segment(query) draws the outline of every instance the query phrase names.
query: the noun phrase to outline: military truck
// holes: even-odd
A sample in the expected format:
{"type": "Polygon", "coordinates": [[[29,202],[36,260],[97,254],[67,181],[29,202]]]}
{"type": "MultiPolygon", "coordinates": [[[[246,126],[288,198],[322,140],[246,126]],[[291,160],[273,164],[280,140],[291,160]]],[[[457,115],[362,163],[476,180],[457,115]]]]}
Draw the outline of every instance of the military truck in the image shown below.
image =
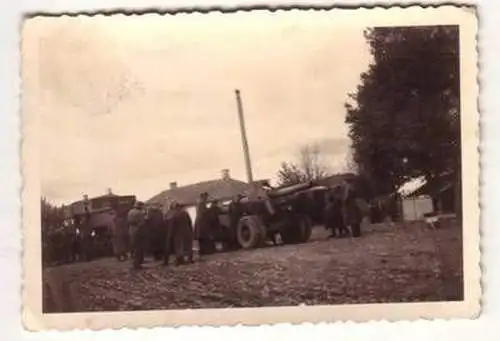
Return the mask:
{"type": "Polygon", "coordinates": [[[277,188],[267,187],[264,196],[243,196],[239,202],[229,201],[222,208],[222,213],[219,217],[223,232],[218,240],[232,249],[237,248],[250,249],[262,246],[268,241],[273,241],[276,245],[278,234],[283,244],[305,243],[310,239],[312,228],[312,222],[309,214],[311,205],[314,205],[314,199],[318,193],[326,194],[328,189],[323,186],[317,186],[310,182],[277,188]]]}
{"type": "Polygon", "coordinates": [[[75,226],[78,232],[78,239],[84,244],[79,248],[86,249],[83,245],[87,245],[92,250],[82,250],[82,252],[89,252],[90,256],[85,257],[98,258],[112,256],[112,235],[111,226],[114,215],[112,213],[118,214],[119,220],[119,224],[126,224],[126,217],[128,212],[133,206],[136,200],[134,195],[119,196],[114,194],[109,190],[106,195],[90,198],[86,195],[81,200],[68,205],[66,214],[69,224],[75,226]],[[84,242],[85,235],[89,235],[91,241],[84,242]]]}

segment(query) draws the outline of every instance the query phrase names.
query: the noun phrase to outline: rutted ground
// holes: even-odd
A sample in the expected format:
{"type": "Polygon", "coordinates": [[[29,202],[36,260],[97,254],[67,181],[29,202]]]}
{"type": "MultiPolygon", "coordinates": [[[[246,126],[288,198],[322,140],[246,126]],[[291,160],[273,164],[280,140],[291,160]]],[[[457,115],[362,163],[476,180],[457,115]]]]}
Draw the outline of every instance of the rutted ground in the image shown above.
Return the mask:
{"type": "MultiPolygon", "coordinates": [[[[462,299],[462,260],[461,229],[455,226],[449,226],[440,230],[432,230],[417,226],[404,228],[385,225],[376,225],[366,229],[362,238],[326,239],[327,233],[320,227],[315,229],[311,243],[271,247],[255,250],[216,254],[192,265],[165,268],[159,263],[148,262],[145,269],[139,272],[131,272],[129,263],[119,263],[112,259],[60,266],[47,270],[46,282],[55,287],[56,279],[61,279],[63,289],[54,290],[62,293],[63,303],[71,305],[67,310],[96,311],[166,309],[271,306],[310,304],[331,304],[457,300],[462,299]]],[[[46,308],[47,313],[56,309],[48,304],[46,308]]]]}

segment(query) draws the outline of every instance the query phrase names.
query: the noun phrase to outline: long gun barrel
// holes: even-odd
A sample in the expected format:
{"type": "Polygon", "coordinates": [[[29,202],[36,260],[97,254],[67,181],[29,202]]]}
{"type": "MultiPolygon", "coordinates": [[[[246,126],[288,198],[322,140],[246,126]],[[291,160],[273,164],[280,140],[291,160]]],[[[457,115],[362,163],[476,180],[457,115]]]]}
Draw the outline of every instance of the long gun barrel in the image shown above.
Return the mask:
{"type": "Polygon", "coordinates": [[[283,187],[272,190],[268,192],[269,197],[273,197],[274,198],[293,194],[300,191],[313,187],[313,185],[310,181],[305,183],[301,183],[293,185],[283,187]]]}

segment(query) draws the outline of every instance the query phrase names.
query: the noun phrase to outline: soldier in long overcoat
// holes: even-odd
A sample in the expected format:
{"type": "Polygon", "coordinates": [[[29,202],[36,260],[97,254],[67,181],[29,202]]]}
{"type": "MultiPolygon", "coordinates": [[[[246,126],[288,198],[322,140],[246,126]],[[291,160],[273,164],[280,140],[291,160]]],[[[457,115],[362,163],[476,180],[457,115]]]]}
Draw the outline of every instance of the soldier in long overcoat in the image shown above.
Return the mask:
{"type": "Polygon", "coordinates": [[[230,225],[227,232],[227,237],[226,244],[225,248],[230,249],[235,249],[238,247],[238,243],[236,235],[237,227],[240,219],[244,213],[243,206],[241,202],[242,198],[242,195],[238,194],[232,201],[229,206],[228,213],[229,213],[230,225]]]}
{"type": "Polygon", "coordinates": [[[222,227],[220,223],[219,217],[222,213],[217,201],[213,200],[210,205],[206,212],[206,222],[210,236],[210,242],[211,243],[207,244],[208,250],[207,250],[209,254],[217,251],[215,242],[221,240],[222,231],[222,227]]]}
{"type": "Polygon", "coordinates": [[[80,235],[80,248],[81,256],[80,258],[84,261],[88,261],[92,260],[94,252],[94,248],[92,236],[92,228],[90,220],[90,214],[86,213],[82,217],[79,228],[80,232],[79,237],[80,235]]]}
{"type": "Polygon", "coordinates": [[[345,226],[350,226],[352,237],[359,237],[361,234],[361,224],[363,217],[363,213],[360,207],[358,202],[359,196],[355,187],[350,183],[346,181],[344,184],[343,188],[342,209],[342,213],[345,226]]]}
{"type": "Polygon", "coordinates": [[[118,261],[123,261],[127,259],[127,226],[124,222],[122,218],[120,217],[116,211],[111,211],[113,216],[111,222],[112,241],[113,249],[114,254],[118,261]]]}
{"type": "Polygon", "coordinates": [[[173,221],[175,202],[174,202],[169,205],[164,214],[163,218],[163,222],[165,231],[164,250],[163,257],[164,255],[164,265],[166,266],[169,264],[170,256],[174,253],[175,249],[174,240],[173,225],[173,221]]]}
{"type": "Polygon", "coordinates": [[[345,226],[343,214],[342,209],[342,199],[343,198],[339,197],[338,189],[336,189],[328,195],[327,203],[325,208],[324,217],[325,228],[331,231],[333,237],[341,237],[347,235],[347,230],[345,226]]]}
{"type": "Polygon", "coordinates": [[[209,221],[207,213],[208,205],[208,193],[204,192],[206,193],[201,193],[197,203],[196,211],[195,228],[195,238],[198,242],[199,246],[199,256],[209,253],[210,245],[213,241],[214,236],[211,233],[209,221]]]}
{"type": "Polygon", "coordinates": [[[147,240],[146,221],[145,213],[143,209],[143,202],[137,202],[134,206],[129,212],[127,218],[129,226],[130,240],[133,253],[133,269],[140,269],[144,260],[144,254],[146,246],[147,240]]]}
{"type": "Polygon", "coordinates": [[[72,241],[72,252],[74,256],[73,256],[75,261],[80,261],[81,259],[81,232],[78,226],[74,225],[73,227],[75,231],[73,240],[72,241]]]}
{"type": "Polygon", "coordinates": [[[190,216],[183,208],[181,204],[175,202],[171,204],[170,208],[165,217],[166,231],[167,231],[166,236],[164,258],[164,265],[168,265],[171,254],[175,252],[176,264],[178,265],[182,264],[186,261],[193,262],[193,225],[190,216]]]}
{"type": "Polygon", "coordinates": [[[220,238],[220,226],[219,222],[218,217],[220,210],[216,204],[217,203],[212,202],[210,206],[203,211],[201,215],[197,215],[197,219],[199,228],[198,230],[197,237],[199,244],[199,255],[201,256],[205,255],[212,254],[216,251],[216,247],[215,242],[218,236],[220,238]]]}
{"type": "Polygon", "coordinates": [[[178,204],[176,211],[176,219],[175,217],[176,226],[180,231],[183,240],[182,244],[183,256],[187,262],[192,263],[194,262],[193,253],[194,229],[193,224],[191,218],[188,213],[184,208],[184,205],[178,204]]]}
{"type": "Polygon", "coordinates": [[[147,222],[148,227],[149,241],[150,251],[155,259],[155,260],[159,260],[162,258],[164,251],[166,235],[166,231],[161,210],[156,208],[152,208],[148,211],[147,222]]]}

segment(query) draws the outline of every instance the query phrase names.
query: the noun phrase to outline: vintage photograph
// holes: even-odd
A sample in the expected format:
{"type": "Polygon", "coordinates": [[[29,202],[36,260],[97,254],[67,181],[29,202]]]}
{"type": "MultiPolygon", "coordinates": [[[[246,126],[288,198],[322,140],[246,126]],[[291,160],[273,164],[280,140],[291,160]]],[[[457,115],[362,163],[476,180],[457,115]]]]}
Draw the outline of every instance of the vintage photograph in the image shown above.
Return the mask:
{"type": "Polygon", "coordinates": [[[136,326],[217,323],[211,310],[224,311],[220,323],[249,322],[240,312],[245,308],[262,309],[261,322],[310,320],[314,309],[350,307],[332,314],[325,310],[311,320],[363,319],[365,310],[368,318],[471,317],[479,311],[480,288],[479,251],[477,64],[475,37],[477,26],[474,8],[448,6],[444,7],[313,11],[298,10],[179,14],[32,16],[25,20],[22,29],[23,200],[25,299],[24,316],[34,328],[123,324],[136,326]],[[119,315],[133,310],[152,313],[139,315],[119,315]],[[378,315],[373,311],[390,307],[378,315]],[[164,314],[155,321],[154,312],[164,314]]]}

